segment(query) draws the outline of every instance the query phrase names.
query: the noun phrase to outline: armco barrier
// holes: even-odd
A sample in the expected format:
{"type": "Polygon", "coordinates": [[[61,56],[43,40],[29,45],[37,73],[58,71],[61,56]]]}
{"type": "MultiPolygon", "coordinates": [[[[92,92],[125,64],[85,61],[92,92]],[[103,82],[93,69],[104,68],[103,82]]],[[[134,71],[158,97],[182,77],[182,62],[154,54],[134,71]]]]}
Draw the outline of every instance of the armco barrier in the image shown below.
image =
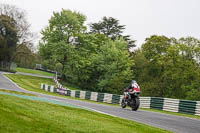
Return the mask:
{"type": "Polygon", "coordinates": [[[164,98],[163,110],[173,112],[178,112],[179,106],[179,100],[178,99],[164,98]]]}
{"type": "Polygon", "coordinates": [[[164,99],[163,98],[155,97],[151,97],[150,108],[154,109],[158,109],[162,110],[163,109],[164,99]]]}
{"type": "MultiPolygon", "coordinates": [[[[173,112],[183,113],[187,114],[198,115],[200,116],[200,101],[195,101],[183,100],[167,98],[153,97],[140,97],[140,107],[143,108],[147,108],[163,110],[173,112]]],[[[53,86],[45,85],[46,84],[41,84],[41,89],[45,90],[46,91],[57,93],[68,96],[84,99],[100,102],[110,103],[115,104],[120,104],[123,97],[123,95],[110,94],[106,93],[91,92],[89,91],[69,90],[63,87],[59,88],[59,89],[53,86]]]]}
{"type": "Polygon", "coordinates": [[[196,108],[196,106],[197,102],[195,101],[181,100],[180,99],[179,106],[179,111],[180,113],[193,114],[191,115],[195,114],[196,108]]]}
{"type": "Polygon", "coordinates": [[[197,101],[196,108],[196,110],[195,114],[200,116],[200,101],[197,101]]]}
{"type": "Polygon", "coordinates": [[[140,97],[140,107],[145,108],[150,108],[151,101],[151,97],[140,97]]]}

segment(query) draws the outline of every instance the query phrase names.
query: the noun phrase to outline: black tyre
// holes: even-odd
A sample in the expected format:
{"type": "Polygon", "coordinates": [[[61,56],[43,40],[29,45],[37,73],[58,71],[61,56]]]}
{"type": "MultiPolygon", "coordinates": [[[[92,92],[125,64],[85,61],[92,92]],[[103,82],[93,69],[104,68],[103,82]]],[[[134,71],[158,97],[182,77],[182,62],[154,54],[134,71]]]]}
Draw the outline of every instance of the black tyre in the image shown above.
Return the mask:
{"type": "Polygon", "coordinates": [[[125,99],[123,98],[121,103],[121,107],[123,108],[127,108],[126,107],[125,99]]]}
{"type": "Polygon", "coordinates": [[[139,97],[135,97],[133,100],[134,104],[133,103],[132,109],[133,111],[137,111],[139,107],[140,103],[139,97]]]}

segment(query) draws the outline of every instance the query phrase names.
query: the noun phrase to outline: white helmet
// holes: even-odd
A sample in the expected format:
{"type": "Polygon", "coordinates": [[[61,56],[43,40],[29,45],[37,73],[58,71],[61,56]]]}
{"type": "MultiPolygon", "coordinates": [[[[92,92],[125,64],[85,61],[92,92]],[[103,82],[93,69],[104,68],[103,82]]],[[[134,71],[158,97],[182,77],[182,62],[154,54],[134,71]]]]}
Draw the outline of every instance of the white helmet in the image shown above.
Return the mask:
{"type": "Polygon", "coordinates": [[[132,82],[132,84],[137,83],[135,80],[132,80],[131,84],[132,82]]]}

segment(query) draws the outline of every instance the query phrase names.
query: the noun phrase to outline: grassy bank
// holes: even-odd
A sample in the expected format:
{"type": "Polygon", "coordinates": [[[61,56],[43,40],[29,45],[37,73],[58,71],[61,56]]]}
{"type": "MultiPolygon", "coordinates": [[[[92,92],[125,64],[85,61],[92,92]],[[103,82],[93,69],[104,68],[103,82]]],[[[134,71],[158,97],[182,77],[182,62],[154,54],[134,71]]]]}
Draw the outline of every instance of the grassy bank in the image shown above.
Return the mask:
{"type": "Polygon", "coordinates": [[[21,72],[33,74],[36,74],[48,76],[54,76],[54,74],[52,73],[50,73],[38,70],[30,69],[23,68],[17,67],[16,70],[17,72],[21,72]]]}
{"type": "Polygon", "coordinates": [[[141,124],[131,121],[114,117],[85,110],[74,108],[56,105],[37,101],[32,101],[11,96],[0,95],[0,125],[0,133],[9,132],[26,132],[33,133],[37,132],[38,133],[51,132],[55,133],[59,132],[72,133],[111,133],[118,133],[122,132],[131,133],[137,132],[138,133],[154,133],[169,132],[163,130],[141,124]]]}
{"type": "Polygon", "coordinates": [[[53,79],[46,78],[40,77],[31,76],[27,75],[15,74],[3,74],[6,76],[14,82],[18,84],[18,86],[19,86],[27,90],[34,91],[32,92],[37,92],[50,95],[65,97],[60,95],[56,93],[54,93],[48,92],[41,89],[41,83],[48,84],[46,85],[51,85],[55,86],[56,85],[54,81],[53,80],[53,79]]]}
{"type": "Polygon", "coordinates": [[[32,91],[41,92],[45,92],[39,88],[41,88],[41,83],[44,83],[50,85],[54,85],[55,87],[55,82],[53,82],[53,79],[51,79],[39,77],[25,75],[15,74],[5,74],[5,76],[6,76],[16,83],[21,87],[28,90],[32,91]]]}
{"type": "MultiPolygon", "coordinates": [[[[51,85],[55,86],[56,85],[54,81],[53,80],[53,79],[46,78],[40,77],[31,76],[27,75],[15,74],[5,74],[5,76],[6,76],[16,83],[21,87],[27,90],[38,92],[46,94],[54,95],[59,96],[61,96],[55,93],[51,93],[40,89],[41,87],[41,83],[48,84],[46,85],[51,85]]],[[[70,89],[75,90],[76,88],[70,86],[66,86],[70,89]]]]}

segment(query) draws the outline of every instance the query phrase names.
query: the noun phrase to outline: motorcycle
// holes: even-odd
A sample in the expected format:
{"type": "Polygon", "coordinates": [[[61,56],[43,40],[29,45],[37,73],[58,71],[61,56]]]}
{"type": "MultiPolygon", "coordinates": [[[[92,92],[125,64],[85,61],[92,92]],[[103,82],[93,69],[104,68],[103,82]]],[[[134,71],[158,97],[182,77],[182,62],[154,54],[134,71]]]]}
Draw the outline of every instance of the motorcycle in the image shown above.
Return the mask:
{"type": "Polygon", "coordinates": [[[133,111],[137,111],[139,107],[140,103],[139,96],[140,92],[140,88],[134,88],[134,87],[130,89],[125,89],[124,94],[124,96],[122,100],[121,105],[122,108],[126,108],[126,106],[127,106],[131,107],[133,111]]]}

